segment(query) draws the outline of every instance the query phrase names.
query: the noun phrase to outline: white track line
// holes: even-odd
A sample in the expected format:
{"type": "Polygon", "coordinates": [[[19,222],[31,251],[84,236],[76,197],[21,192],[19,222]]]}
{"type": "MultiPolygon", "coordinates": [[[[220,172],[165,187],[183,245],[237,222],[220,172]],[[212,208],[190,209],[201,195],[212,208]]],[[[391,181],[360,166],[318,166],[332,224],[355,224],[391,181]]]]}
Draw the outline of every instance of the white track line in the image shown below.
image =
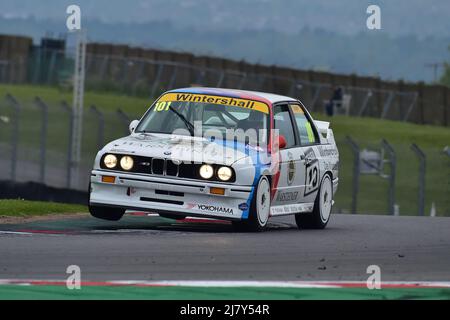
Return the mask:
{"type": "Polygon", "coordinates": [[[24,235],[34,235],[33,233],[29,232],[23,232],[7,231],[0,231],[0,234],[9,234],[24,235]]]}
{"type": "MultiPolygon", "coordinates": [[[[366,287],[366,281],[155,281],[125,280],[123,281],[88,281],[84,282],[86,286],[93,285],[116,286],[177,286],[200,287],[266,287],[289,288],[334,288],[357,287],[366,287]]],[[[442,281],[389,281],[381,283],[381,287],[402,288],[422,288],[426,287],[443,288],[450,288],[450,282],[442,281]]],[[[25,279],[0,279],[0,285],[14,284],[17,285],[66,285],[65,280],[47,280],[25,279]]]]}

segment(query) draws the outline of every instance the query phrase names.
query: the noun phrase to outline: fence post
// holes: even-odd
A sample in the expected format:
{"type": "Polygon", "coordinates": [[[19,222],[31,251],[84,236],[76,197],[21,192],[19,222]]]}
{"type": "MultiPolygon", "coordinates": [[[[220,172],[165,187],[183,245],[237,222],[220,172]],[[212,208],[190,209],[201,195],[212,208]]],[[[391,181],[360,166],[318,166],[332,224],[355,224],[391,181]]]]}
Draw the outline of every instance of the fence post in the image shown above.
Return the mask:
{"type": "Polygon", "coordinates": [[[54,71],[56,62],[56,58],[57,50],[48,50],[51,52],[51,56],[48,70],[47,79],[47,83],[50,84],[51,84],[53,79],[57,77],[54,77],[54,71]]]}
{"type": "Polygon", "coordinates": [[[351,213],[356,215],[357,211],[357,200],[359,189],[359,185],[360,163],[360,149],[356,142],[349,136],[346,136],[346,141],[350,146],[352,150],[354,159],[353,164],[352,188],[352,198],[351,213]]]}
{"type": "Polygon", "coordinates": [[[198,74],[196,78],[195,83],[197,85],[202,85],[204,84],[203,81],[205,77],[206,73],[205,70],[201,69],[198,69],[198,74]]]}
{"type": "Polygon", "coordinates": [[[14,110],[14,115],[13,130],[11,138],[11,180],[14,181],[16,180],[17,162],[18,149],[19,133],[19,121],[20,111],[21,107],[19,103],[9,92],[6,96],[6,100],[11,104],[14,110]]]}
{"type": "Polygon", "coordinates": [[[168,89],[172,89],[174,88],[177,76],[178,68],[176,64],[173,68],[174,68],[172,73],[171,80],[170,78],[168,89]]]}
{"type": "Polygon", "coordinates": [[[242,89],[246,80],[247,76],[247,73],[244,73],[241,75],[242,77],[237,88],[240,89],[242,89]]]}
{"type": "Polygon", "coordinates": [[[71,186],[72,174],[71,176],[72,166],[72,144],[73,138],[72,140],[73,132],[73,111],[71,107],[64,101],[61,102],[61,107],[68,113],[69,117],[69,131],[68,129],[69,135],[68,141],[67,158],[67,162],[66,181],[66,185],[69,190],[71,186]]]}
{"type": "Polygon", "coordinates": [[[35,97],[35,103],[37,107],[41,109],[42,114],[40,146],[40,175],[39,180],[43,185],[45,182],[45,178],[46,156],[46,150],[48,118],[48,106],[39,97],[35,97]]]}
{"type": "Polygon", "coordinates": [[[393,100],[395,96],[395,94],[392,90],[389,94],[387,99],[383,107],[383,110],[380,118],[383,119],[386,117],[391,106],[393,100]]]}
{"type": "Polygon", "coordinates": [[[102,62],[100,64],[100,77],[103,82],[105,75],[107,72],[108,65],[109,61],[109,56],[105,55],[107,56],[104,56],[102,62]]]}
{"type": "Polygon", "coordinates": [[[225,71],[221,71],[220,74],[216,87],[222,87],[222,84],[224,80],[225,76],[225,71]]]}
{"type": "Polygon", "coordinates": [[[90,107],[90,111],[94,113],[97,118],[98,122],[97,141],[98,148],[99,150],[103,147],[104,139],[104,117],[103,113],[98,110],[95,105],[91,105],[90,107]]]}
{"type": "Polygon", "coordinates": [[[419,96],[417,92],[415,92],[413,98],[412,102],[410,104],[403,120],[405,123],[408,120],[411,113],[416,104],[418,97],[419,96]]]}
{"type": "Polygon", "coordinates": [[[151,90],[151,94],[150,98],[152,99],[155,98],[156,91],[159,84],[160,78],[162,74],[164,65],[161,63],[159,63],[157,72],[156,77],[154,80],[154,82],[151,90]]]}
{"type": "Polygon", "coordinates": [[[411,145],[411,149],[416,155],[419,159],[420,162],[419,167],[419,179],[418,184],[419,182],[418,191],[418,213],[420,216],[424,216],[425,206],[425,187],[426,165],[426,156],[424,152],[414,143],[411,145]]]}
{"type": "Polygon", "coordinates": [[[122,122],[124,124],[125,130],[125,134],[128,135],[130,134],[129,130],[129,126],[131,121],[127,114],[125,114],[120,108],[118,109],[117,110],[117,114],[119,118],[122,122]]]}
{"type": "Polygon", "coordinates": [[[373,95],[372,90],[368,89],[361,108],[360,109],[359,113],[358,111],[358,116],[362,117],[363,116],[366,109],[369,101],[372,96],[373,95]]]}
{"type": "Polygon", "coordinates": [[[322,88],[321,84],[317,84],[316,87],[316,91],[315,89],[314,94],[311,103],[311,111],[316,111],[316,105],[318,98],[319,100],[321,90],[322,88]]]}
{"type": "Polygon", "coordinates": [[[390,172],[389,177],[389,186],[388,203],[390,214],[393,215],[395,214],[395,187],[396,165],[396,157],[395,152],[391,145],[384,139],[382,139],[381,143],[382,147],[386,150],[389,155],[390,172]]]}
{"type": "Polygon", "coordinates": [[[139,65],[138,70],[135,74],[135,76],[132,82],[133,83],[132,88],[132,95],[136,95],[137,91],[137,87],[139,83],[140,78],[141,79],[144,72],[145,66],[147,62],[143,60],[138,60],[139,65]]]}

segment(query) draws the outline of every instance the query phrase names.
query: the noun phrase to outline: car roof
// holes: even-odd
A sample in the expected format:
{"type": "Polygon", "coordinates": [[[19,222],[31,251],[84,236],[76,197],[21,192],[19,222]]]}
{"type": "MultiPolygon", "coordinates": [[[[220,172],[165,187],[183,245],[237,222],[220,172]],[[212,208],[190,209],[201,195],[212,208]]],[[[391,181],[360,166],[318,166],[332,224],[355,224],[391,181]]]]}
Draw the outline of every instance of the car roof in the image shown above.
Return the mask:
{"type": "Polygon", "coordinates": [[[298,101],[295,99],[290,97],[269,93],[253,91],[242,90],[236,89],[216,88],[208,87],[190,87],[186,88],[175,89],[165,92],[168,93],[175,93],[177,92],[182,93],[203,94],[223,96],[238,98],[254,100],[264,102],[270,106],[275,103],[283,101],[298,101]]]}

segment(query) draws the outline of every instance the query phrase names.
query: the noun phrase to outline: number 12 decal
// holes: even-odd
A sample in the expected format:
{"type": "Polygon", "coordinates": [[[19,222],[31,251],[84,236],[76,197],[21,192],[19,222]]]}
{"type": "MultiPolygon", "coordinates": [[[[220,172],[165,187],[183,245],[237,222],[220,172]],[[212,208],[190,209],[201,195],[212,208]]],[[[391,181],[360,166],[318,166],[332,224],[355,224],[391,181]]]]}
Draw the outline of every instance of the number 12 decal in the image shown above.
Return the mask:
{"type": "Polygon", "coordinates": [[[315,155],[314,150],[311,148],[305,151],[305,155],[306,169],[305,183],[305,187],[304,196],[308,195],[318,189],[320,176],[319,169],[319,162],[315,155]]]}

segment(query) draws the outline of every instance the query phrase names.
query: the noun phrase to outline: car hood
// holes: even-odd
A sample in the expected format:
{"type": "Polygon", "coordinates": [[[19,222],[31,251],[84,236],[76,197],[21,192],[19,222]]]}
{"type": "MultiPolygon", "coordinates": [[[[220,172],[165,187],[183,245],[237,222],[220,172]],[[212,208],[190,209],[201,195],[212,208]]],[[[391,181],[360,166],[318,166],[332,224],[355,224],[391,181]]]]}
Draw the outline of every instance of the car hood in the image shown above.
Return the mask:
{"type": "Polygon", "coordinates": [[[212,163],[227,165],[231,165],[235,162],[256,153],[265,152],[262,148],[245,145],[222,140],[213,142],[201,137],[193,137],[177,135],[157,134],[133,134],[113,141],[105,146],[102,150],[103,153],[110,153],[126,154],[149,157],[164,158],[180,161],[190,161],[212,163]]]}

